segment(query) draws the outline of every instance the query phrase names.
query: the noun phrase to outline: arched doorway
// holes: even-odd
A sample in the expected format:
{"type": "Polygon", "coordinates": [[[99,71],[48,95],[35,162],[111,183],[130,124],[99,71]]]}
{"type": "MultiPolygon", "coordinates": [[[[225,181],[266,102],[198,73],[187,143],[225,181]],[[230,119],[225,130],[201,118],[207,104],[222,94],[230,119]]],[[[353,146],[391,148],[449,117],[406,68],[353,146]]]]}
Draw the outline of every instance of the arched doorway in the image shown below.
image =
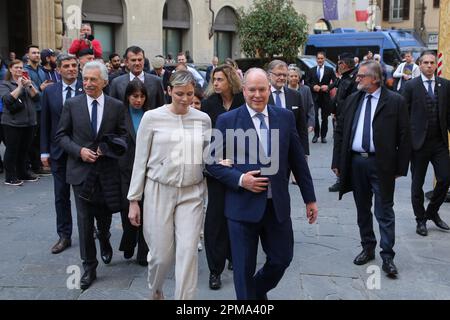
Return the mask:
{"type": "Polygon", "coordinates": [[[82,11],[83,22],[88,22],[91,24],[95,38],[101,42],[103,50],[103,59],[108,60],[111,53],[115,52],[116,34],[118,27],[124,23],[123,12],[123,7],[122,0],[83,0],[82,11]]]}
{"type": "Polygon", "coordinates": [[[21,58],[23,54],[25,54],[26,47],[32,42],[31,31],[31,8],[29,0],[9,0],[5,1],[0,1],[0,30],[3,30],[0,33],[0,53],[4,58],[8,58],[9,51],[12,51],[16,53],[18,58],[21,58]]]}
{"type": "Polygon", "coordinates": [[[163,13],[163,50],[165,57],[169,54],[176,58],[177,53],[184,50],[189,47],[188,42],[188,35],[190,28],[190,8],[186,0],[167,0],[164,6],[163,13]]]}
{"type": "Polygon", "coordinates": [[[329,33],[332,31],[332,27],[330,22],[328,20],[324,19],[319,19],[314,25],[314,30],[313,30],[315,34],[328,33],[329,33]]]}
{"type": "Polygon", "coordinates": [[[233,52],[235,52],[237,48],[238,44],[237,34],[236,33],[237,29],[236,25],[237,21],[237,17],[234,9],[228,6],[224,6],[219,12],[215,20],[214,27],[215,34],[214,35],[214,55],[218,57],[219,61],[223,61],[228,57],[232,58],[236,58],[233,52]]]}

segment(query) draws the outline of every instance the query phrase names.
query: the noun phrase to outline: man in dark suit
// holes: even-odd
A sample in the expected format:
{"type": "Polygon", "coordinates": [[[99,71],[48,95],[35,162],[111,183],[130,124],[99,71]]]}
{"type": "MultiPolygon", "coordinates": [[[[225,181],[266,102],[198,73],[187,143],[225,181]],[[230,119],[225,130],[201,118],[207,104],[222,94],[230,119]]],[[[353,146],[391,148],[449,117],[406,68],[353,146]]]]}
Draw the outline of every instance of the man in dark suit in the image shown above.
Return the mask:
{"type": "Polygon", "coordinates": [[[140,47],[132,46],[126,49],[125,56],[126,64],[130,72],[115,78],[111,81],[109,92],[111,96],[123,102],[125,95],[125,91],[128,83],[136,78],[143,82],[148,93],[148,98],[146,102],[146,106],[149,110],[157,108],[165,104],[164,91],[161,79],[154,75],[144,72],[145,53],[140,47]]]}
{"type": "Polygon", "coordinates": [[[408,105],[411,122],[412,146],[411,171],[412,175],[411,196],[412,204],[417,223],[416,233],[425,237],[428,233],[426,223],[427,219],[432,220],[440,229],[450,230],[448,226],[440,217],[438,212],[445,199],[450,183],[450,164],[448,138],[448,130],[450,130],[450,81],[435,76],[437,65],[436,56],[431,52],[424,52],[419,59],[421,76],[406,82],[403,94],[408,105]],[[433,165],[436,181],[436,185],[426,211],[424,207],[424,194],[422,189],[429,162],[433,165]]]}
{"type": "Polygon", "coordinates": [[[211,62],[212,62],[212,65],[208,66],[206,72],[206,83],[209,84],[211,77],[211,75],[215,68],[218,66],[219,60],[217,56],[214,56],[211,62]]]}
{"type": "MultiPolygon", "coordinates": [[[[108,81],[107,69],[102,63],[94,61],[86,64],[83,70],[83,86],[86,93],[67,100],[64,106],[56,136],[56,140],[68,155],[66,181],[73,186],[74,193],[77,210],[77,218],[80,242],[80,252],[85,272],[81,278],[80,287],[84,290],[88,288],[96,278],[96,268],[98,264],[96,256],[96,248],[93,234],[94,230],[94,216],[97,220],[98,236],[102,260],[106,264],[110,263],[112,256],[112,248],[109,241],[111,220],[112,213],[106,200],[105,184],[100,184],[96,175],[98,168],[95,163],[105,157],[105,149],[99,147],[100,143],[106,136],[114,135],[126,145],[126,131],[123,110],[123,103],[103,94],[103,89],[108,81]],[[88,200],[84,195],[84,185],[94,177],[95,181],[88,200]]],[[[120,174],[117,172],[110,172],[109,175],[120,174]]]]}
{"type": "Polygon", "coordinates": [[[311,90],[315,104],[315,118],[316,116],[315,133],[312,142],[316,143],[320,135],[321,138],[321,142],[326,143],[327,142],[326,138],[328,130],[328,117],[330,114],[330,96],[329,92],[331,83],[336,81],[335,71],[330,67],[324,65],[326,57],[324,52],[318,52],[316,56],[317,66],[310,69],[307,74],[306,83],[311,89],[311,90]],[[321,109],[321,123],[319,123],[319,109],[321,109]]]}
{"type": "Polygon", "coordinates": [[[51,252],[55,254],[59,253],[71,246],[72,224],[72,220],[70,194],[70,186],[66,181],[66,173],[67,153],[55,142],[55,137],[62,111],[65,101],[73,97],[84,93],[81,82],[77,81],[78,71],[78,63],[76,57],[62,53],[57,60],[57,66],[59,74],[61,75],[62,81],[51,85],[43,91],[41,103],[42,107],[41,116],[40,140],[41,160],[44,167],[51,167],[54,183],[54,191],[57,226],[57,231],[59,238],[56,244],[52,247],[51,252]]]}
{"type": "Polygon", "coordinates": [[[288,66],[284,61],[278,60],[274,60],[269,63],[267,70],[269,77],[271,88],[270,87],[271,93],[269,97],[269,104],[288,109],[294,113],[296,121],[296,126],[305,155],[309,155],[309,147],[308,132],[306,116],[306,108],[302,104],[302,99],[301,95],[298,91],[290,89],[286,86],[286,82],[288,75],[288,66]]]}
{"type": "Polygon", "coordinates": [[[381,237],[380,244],[383,263],[382,268],[389,276],[393,277],[399,272],[393,261],[395,253],[393,249],[395,241],[395,217],[393,207],[393,198],[396,178],[400,176],[406,176],[410,157],[411,142],[407,109],[403,97],[381,86],[382,76],[381,66],[374,60],[361,63],[357,76],[358,87],[360,91],[350,95],[341,111],[335,131],[335,135],[332,168],[336,175],[341,178],[340,182],[339,199],[347,192],[352,190],[357,210],[358,223],[363,250],[354,260],[355,265],[362,265],[376,258],[374,253],[377,241],[373,229],[372,215],[371,211],[373,194],[375,196],[375,204],[374,213],[379,224],[381,237]]]}
{"type": "Polygon", "coordinates": [[[237,299],[267,299],[267,292],[276,287],[293,258],[293,235],[287,175],[291,169],[299,184],[306,207],[309,223],[314,223],[318,213],[313,185],[306,159],[297,132],[293,113],[283,108],[267,105],[271,91],[268,76],[262,69],[252,68],[245,74],[243,90],[246,104],[237,109],[225,113],[219,116],[215,127],[223,134],[213,142],[213,154],[216,158],[215,163],[207,166],[209,172],[227,186],[225,198],[225,212],[228,222],[232,253],[235,288],[237,299]],[[259,238],[267,257],[264,266],[255,274],[259,238]],[[222,165],[218,161],[225,155],[233,154],[227,161],[231,166],[222,165]],[[241,139],[247,139],[239,134],[249,137],[249,143],[242,143],[241,139]],[[234,130],[235,134],[230,140],[229,130],[234,130]],[[218,143],[221,138],[225,141],[227,136],[227,143],[218,143]]]}

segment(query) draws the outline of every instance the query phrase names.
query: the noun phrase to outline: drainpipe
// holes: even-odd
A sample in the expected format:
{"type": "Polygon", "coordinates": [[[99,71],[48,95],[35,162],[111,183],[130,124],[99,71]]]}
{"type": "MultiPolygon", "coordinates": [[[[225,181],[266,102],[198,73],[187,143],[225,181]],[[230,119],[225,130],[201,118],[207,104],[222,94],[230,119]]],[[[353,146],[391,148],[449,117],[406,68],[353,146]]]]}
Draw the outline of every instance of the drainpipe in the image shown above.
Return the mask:
{"type": "Polygon", "coordinates": [[[215,13],[212,9],[212,0],[209,0],[209,10],[212,14],[212,18],[211,25],[209,32],[209,39],[211,39],[214,35],[214,27],[215,17],[215,13]]]}

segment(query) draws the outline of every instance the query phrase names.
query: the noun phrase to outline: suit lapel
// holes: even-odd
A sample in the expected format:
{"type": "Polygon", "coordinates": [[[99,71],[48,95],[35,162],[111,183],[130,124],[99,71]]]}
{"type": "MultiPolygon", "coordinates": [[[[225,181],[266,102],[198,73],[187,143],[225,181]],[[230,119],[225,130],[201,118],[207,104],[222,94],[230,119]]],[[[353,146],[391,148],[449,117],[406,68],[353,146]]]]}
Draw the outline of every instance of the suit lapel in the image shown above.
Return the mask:
{"type": "Polygon", "coordinates": [[[53,96],[55,100],[56,104],[54,104],[58,110],[57,110],[59,114],[61,113],[63,105],[63,96],[64,94],[62,90],[63,90],[63,86],[62,82],[58,82],[55,86],[54,89],[53,96]]]}
{"type": "Polygon", "coordinates": [[[84,124],[85,125],[85,129],[86,131],[91,133],[91,137],[95,140],[95,137],[92,131],[91,124],[91,120],[89,112],[89,108],[86,95],[83,95],[83,103],[82,101],[83,106],[84,107],[80,108],[81,115],[80,113],[81,120],[80,123],[84,124]]]}
{"type": "Polygon", "coordinates": [[[107,105],[109,105],[109,97],[105,95],[103,110],[102,120],[97,134],[97,137],[100,137],[102,134],[104,130],[105,124],[109,122],[107,118],[109,117],[110,111],[109,113],[109,108],[107,108],[107,105]]]}
{"type": "Polygon", "coordinates": [[[134,128],[134,127],[130,114],[129,107],[124,109],[126,127],[131,136],[134,143],[136,142],[136,134],[134,128]]]}
{"type": "Polygon", "coordinates": [[[354,136],[355,134],[358,121],[361,112],[363,101],[365,94],[361,91],[360,94],[355,96],[354,98],[355,100],[349,104],[350,107],[349,114],[354,116],[351,117],[351,124],[350,129],[351,127],[350,138],[350,148],[353,143],[354,136]]]}
{"type": "MultiPolygon", "coordinates": [[[[435,89],[435,93],[437,93],[438,99],[439,118],[442,125],[442,121],[444,120],[444,124],[447,118],[446,115],[446,110],[445,99],[445,93],[443,89],[443,84],[440,78],[436,76],[435,89]]],[[[446,128],[445,124],[443,128],[446,128]]]]}
{"type": "Polygon", "coordinates": [[[84,93],[83,86],[82,82],[81,84],[80,81],[77,81],[76,88],[75,96],[80,95],[84,93]]]}
{"type": "Polygon", "coordinates": [[[377,116],[385,106],[387,102],[386,90],[389,90],[383,87],[381,89],[381,93],[380,98],[377,105],[374,116],[373,120],[374,122],[377,116]]]}

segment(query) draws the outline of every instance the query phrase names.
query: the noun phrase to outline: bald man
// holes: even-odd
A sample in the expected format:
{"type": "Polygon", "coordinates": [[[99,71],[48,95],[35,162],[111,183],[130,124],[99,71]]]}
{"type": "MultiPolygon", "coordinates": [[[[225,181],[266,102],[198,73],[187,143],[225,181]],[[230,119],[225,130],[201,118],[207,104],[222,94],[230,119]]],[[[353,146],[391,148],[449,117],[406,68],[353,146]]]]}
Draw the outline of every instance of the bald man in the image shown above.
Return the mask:
{"type": "Polygon", "coordinates": [[[290,202],[288,187],[290,169],[294,174],[306,205],[306,212],[309,223],[314,223],[318,212],[313,183],[296,127],[294,114],[289,110],[267,104],[271,93],[268,76],[263,69],[253,68],[248,71],[244,78],[243,91],[246,103],[240,107],[219,116],[215,126],[222,134],[224,143],[216,147],[212,154],[217,158],[214,164],[207,166],[208,171],[227,186],[225,198],[225,215],[228,221],[229,232],[231,243],[235,289],[238,300],[267,300],[267,292],[276,287],[293,257],[293,235],[290,202]],[[255,275],[259,240],[267,257],[264,265],[255,275]],[[228,162],[231,166],[224,165],[220,155],[226,155],[227,150],[234,149],[233,156],[228,162]],[[244,131],[249,143],[241,143],[244,131]],[[224,139],[229,137],[230,130],[235,133],[233,139],[224,139]]]}

